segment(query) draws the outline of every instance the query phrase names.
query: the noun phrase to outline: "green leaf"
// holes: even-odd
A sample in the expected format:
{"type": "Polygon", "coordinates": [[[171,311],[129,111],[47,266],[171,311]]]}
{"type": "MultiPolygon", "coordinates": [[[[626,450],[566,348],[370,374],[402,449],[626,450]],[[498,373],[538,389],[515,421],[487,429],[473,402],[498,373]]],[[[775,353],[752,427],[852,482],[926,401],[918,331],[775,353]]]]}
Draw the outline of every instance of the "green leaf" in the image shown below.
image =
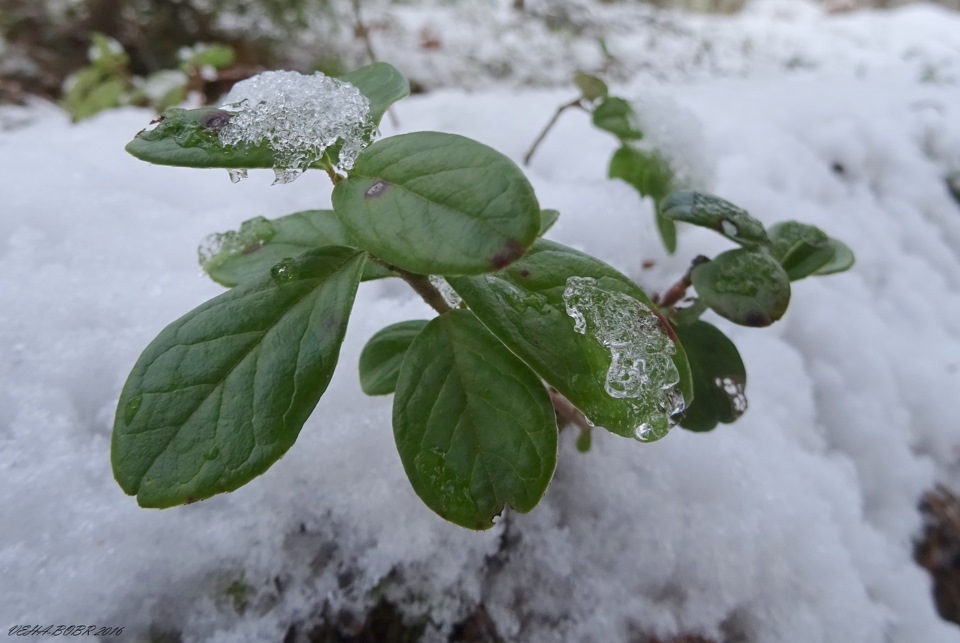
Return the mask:
{"type": "Polygon", "coordinates": [[[470,310],[452,310],[430,321],[410,345],[397,382],[393,416],[394,433],[401,461],[416,493],[431,509],[445,519],[470,529],[487,529],[506,504],[520,512],[528,512],[541,500],[556,467],[558,435],[555,413],[545,387],[536,375],[487,331],[470,310]]]}
{"type": "Polygon", "coordinates": [[[379,124],[387,109],[394,103],[408,96],[410,92],[409,82],[396,68],[386,63],[376,62],[341,75],[340,79],[349,82],[358,88],[370,101],[370,112],[375,124],[379,124]]]}
{"type": "Polygon", "coordinates": [[[702,301],[721,316],[738,324],[754,327],[768,326],[781,318],[788,306],[790,297],[790,283],[788,275],[774,258],[764,252],[741,248],[722,253],[713,260],[698,265],[691,272],[691,280],[702,301]]]}
{"type": "MultiPolygon", "coordinates": [[[[165,111],[155,129],[142,131],[125,147],[128,152],[139,159],[156,164],[204,168],[272,168],[276,166],[273,152],[265,142],[256,145],[245,143],[224,146],[220,141],[219,131],[233,115],[229,111],[211,107],[192,110],[173,108],[165,111]]],[[[376,63],[343,75],[341,79],[353,83],[370,101],[371,118],[378,124],[389,105],[410,93],[407,81],[392,67],[384,63],[376,63]]],[[[337,143],[327,150],[328,156],[335,160],[342,143],[337,143]]],[[[319,159],[309,166],[322,169],[326,161],[319,159]]]]}
{"type": "Polygon", "coordinates": [[[741,208],[716,196],[685,190],[671,193],[660,204],[660,212],[665,218],[689,223],[714,230],[726,237],[740,244],[749,246],[768,243],[768,238],[762,224],[741,208]]]}
{"type": "MultiPolygon", "coordinates": [[[[257,217],[244,222],[239,230],[211,235],[199,250],[201,266],[214,281],[227,287],[232,287],[244,281],[266,275],[272,267],[284,259],[295,257],[307,250],[329,245],[356,246],[344,229],[332,210],[307,210],[273,220],[257,217]]],[[[366,281],[391,276],[391,272],[379,264],[368,262],[364,268],[362,280],[366,281]]]]}
{"type": "Polygon", "coordinates": [[[830,243],[830,238],[817,227],[793,221],[785,221],[772,226],[769,231],[771,255],[778,259],[792,281],[798,280],[813,274],[822,267],[832,262],[836,252],[836,247],[830,243]]]}
{"type": "Polygon", "coordinates": [[[560,215],[559,211],[552,209],[545,209],[541,211],[541,222],[538,236],[543,236],[557,221],[560,215]]]}
{"type": "Polygon", "coordinates": [[[670,192],[674,174],[666,160],[656,152],[639,150],[625,144],[617,150],[611,159],[608,172],[609,178],[620,178],[632,186],[643,196],[651,197],[657,203],[670,192]]]}
{"type": "MultiPolygon", "coordinates": [[[[273,152],[266,143],[255,145],[247,143],[225,146],[219,140],[219,130],[233,117],[231,112],[211,107],[190,110],[172,108],[165,111],[154,129],[140,131],[125,148],[128,153],[141,160],[155,164],[201,168],[271,168],[275,165],[273,152]]],[[[318,161],[310,167],[321,168],[322,163],[318,161]]]]}
{"type": "Polygon", "coordinates": [[[595,101],[603,98],[607,98],[609,91],[607,84],[600,78],[578,71],[573,75],[573,83],[580,92],[582,97],[588,101],[595,101]]]}
{"type": "Polygon", "coordinates": [[[855,264],[855,257],[853,251],[844,243],[836,239],[830,238],[829,243],[834,249],[834,257],[830,262],[817,269],[814,274],[819,276],[843,272],[850,269],[855,264]]]}
{"type": "Polygon", "coordinates": [[[355,249],[331,246],[315,250],[277,265],[269,275],[243,284],[199,306],[164,329],[139,358],[124,387],[119,400],[112,441],[113,472],[122,489],[145,507],[167,507],[210,497],[215,494],[236,489],[264,472],[291,447],[333,375],[364,261],[364,255],[355,249]]]}
{"type": "Polygon", "coordinates": [[[625,99],[614,97],[606,97],[594,110],[592,116],[593,123],[595,127],[612,133],[622,141],[640,140],[643,135],[636,123],[636,116],[630,104],[625,99]]]}
{"type": "Polygon", "coordinates": [[[745,395],[746,373],[744,365],[735,344],[715,326],[703,321],[696,321],[688,325],[677,325],[675,330],[686,351],[693,374],[694,394],[694,403],[687,407],[685,416],[680,425],[684,428],[695,431],[710,431],[719,423],[732,423],[746,411],[747,403],[745,395]]]}
{"type": "Polygon", "coordinates": [[[628,349],[618,350],[623,356],[615,368],[612,361],[612,350],[598,339],[596,314],[608,306],[603,321],[625,321],[621,339],[636,339],[629,334],[645,329],[645,340],[654,350],[643,356],[664,380],[672,368],[678,377],[680,389],[688,402],[693,398],[692,380],[682,346],[671,341],[672,330],[643,291],[626,277],[594,257],[540,238],[523,258],[504,271],[482,277],[448,277],[448,281],[490,331],[546,381],[569,400],[593,423],[617,434],[649,440],[663,436],[668,428],[666,413],[655,407],[664,402],[665,392],[634,395],[617,390],[618,398],[607,391],[607,378],[611,375],[612,387],[621,387],[633,353],[628,349]],[[583,319],[583,333],[577,330],[575,317],[567,313],[568,301],[583,319]],[[594,307],[586,306],[585,295],[594,298],[594,307]],[[575,287],[565,301],[565,292],[570,285],[575,287]],[[670,358],[668,350],[658,351],[657,347],[675,350],[670,358]]]}
{"type": "Polygon", "coordinates": [[[180,65],[185,71],[189,71],[195,67],[210,66],[218,69],[222,69],[228,67],[234,63],[236,59],[235,51],[230,45],[212,44],[198,45],[195,52],[180,65]]]}
{"type": "Polygon", "coordinates": [[[395,391],[399,374],[406,353],[414,339],[428,322],[424,320],[411,320],[390,325],[380,330],[367,342],[360,355],[359,369],[361,388],[368,395],[387,395],[395,391]]]}
{"type": "Polygon", "coordinates": [[[669,254],[675,253],[677,246],[677,234],[676,225],[673,220],[667,218],[662,215],[658,207],[655,212],[655,221],[657,229],[663,244],[669,254]]]}
{"type": "Polygon", "coordinates": [[[388,138],[375,143],[361,153],[349,177],[339,182],[333,192],[334,210],[351,236],[367,251],[388,263],[418,274],[476,274],[498,270],[518,259],[537,237],[541,221],[540,209],[532,187],[518,167],[502,154],[473,140],[452,134],[419,132],[388,138]]]}

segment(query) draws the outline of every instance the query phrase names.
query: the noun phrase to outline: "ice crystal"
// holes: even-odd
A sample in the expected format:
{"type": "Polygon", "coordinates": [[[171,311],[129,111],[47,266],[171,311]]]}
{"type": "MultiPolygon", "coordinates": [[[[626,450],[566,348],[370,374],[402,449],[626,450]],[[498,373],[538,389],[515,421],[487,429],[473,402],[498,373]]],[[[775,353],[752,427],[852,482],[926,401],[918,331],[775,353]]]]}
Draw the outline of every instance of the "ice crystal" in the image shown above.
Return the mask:
{"type": "Polygon", "coordinates": [[[576,332],[591,335],[610,352],[611,362],[605,381],[605,390],[611,397],[630,400],[637,423],[635,437],[641,440],[652,440],[663,436],[674,423],[673,417],[684,409],[684,399],[677,386],[680,376],[672,357],[676,350],[673,341],[662,328],[660,319],[650,308],[629,295],[600,287],[599,282],[591,277],[568,277],[563,296],[567,313],[574,321],[576,332]]]}
{"type": "Polygon", "coordinates": [[[329,77],[319,72],[309,75],[288,71],[266,72],[236,84],[224,100],[224,108],[237,112],[219,132],[220,141],[225,145],[251,144],[256,145],[266,143],[273,152],[277,183],[290,182],[337,144],[341,143],[337,159],[337,170],[348,171],[372,137],[378,133],[370,115],[369,99],[350,83],[329,77]]]}

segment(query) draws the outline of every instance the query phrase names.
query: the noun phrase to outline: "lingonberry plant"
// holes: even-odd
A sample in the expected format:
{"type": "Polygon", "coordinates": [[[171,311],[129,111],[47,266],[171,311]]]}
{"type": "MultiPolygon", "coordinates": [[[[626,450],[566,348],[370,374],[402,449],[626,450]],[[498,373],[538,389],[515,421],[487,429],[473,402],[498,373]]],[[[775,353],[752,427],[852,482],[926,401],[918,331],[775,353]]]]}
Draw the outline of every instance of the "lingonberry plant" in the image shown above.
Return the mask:
{"type": "Polygon", "coordinates": [[[814,226],[794,221],[779,222],[768,230],[746,211],[721,198],[685,188],[684,180],[657,149],[644,144],[644,135],[631,102],[611,95],[604,80],[578,71],[572,80],[579,93],[573,100],[560,106],[525,156],[524,162],[529,165],[536,150],[563,112],[574,108],[589,112],[594,126],[615,136],[620,145],[609,161],[608,178],[623,180],[653,202],[656,226],[666,250],[672,254],[677,248],[676,222],[684,222],[714,230],[740,246],[711,259],[696,257],[686,275],[656,301],[684,347],[693,378],[695,403],[688,403],[680,422],[681,427],[702,432],[736,420],[746,409],[744,366],[734,343],[713,325],[698,318],[708,309],[739,325],[761,327],[770,325],[784,315],[790,299],[790,282],[814,275],[826,275],[846,271],[854,264],[854,253],[845,245],[814,226]],[[697,295],[686,295],[692,285],[697,295]]]}
{"type": "Polygon", "coordinates": [[[237,231],[214,235],[201,249],[201,263],[210,277],[231,289],[174,321],[148,346],[132,370],[119,399],[112,444],[113,469],[120,486],[144,507],[170,507],[234,490],[264,472],[290,448],[331,380],[360,282],[386,278],[402,278],[439,313],[434,319],[405,321],[379,330],[361,351],[360,384],[369,395],[394,394],[393,427],[400,458],[416,494],[441,517],[468,528],[487,529],[506,505],[523,513],[535,507],[556,469],[559,425],[577,424],[588,438],[591,425],[643,441],[661,439],[676,422],[701,431],[735,419],[744,411],[745,370],[734,345],[717,329],[697,318],[708,307],[735,322],[762,327],[781,317],[788,303],[790,279],[847,268],[838,244],[810,226],[787,224],[769,231],[742,210],[715,197],[680,191],[660,200],[661,217],[712,227],[742,246],[711,261],[700,257],[687,275],[655,302],[635,283],[595,257],[542,238],[559,213],[541,209],[532,187],[516,164],[484,144],[453,134],[420,131],[375,141],[378,123],[390,105],[408,94],[408,82],[390,65],[375,63],[337,79],[273,71],[237,85],[220,108],[171,109],[126,147],[132,155],[155,164],[226,168],[236,181],[250,168],[274,168],[279,184],[291,181],[310,168],[325,171],[333,181],[332,210],[309,210],[274,219],[252,218],[237,231]],[[694,305],[678,308],[691,282],[700,297],[694,305]]]}

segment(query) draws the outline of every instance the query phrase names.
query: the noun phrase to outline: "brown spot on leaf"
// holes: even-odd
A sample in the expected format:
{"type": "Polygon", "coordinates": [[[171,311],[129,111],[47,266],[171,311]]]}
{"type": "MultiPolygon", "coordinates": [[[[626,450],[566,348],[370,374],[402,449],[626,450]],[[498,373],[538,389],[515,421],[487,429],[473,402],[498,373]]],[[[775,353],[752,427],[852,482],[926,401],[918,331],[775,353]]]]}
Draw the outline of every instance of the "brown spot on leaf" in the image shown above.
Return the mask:
{"type": "Polygon", "coordinates": [[[767,314],[761,311],[753,311],[748,313],[745,319],[745,325],[752,327],[763,327],[771,325],[774,320],[770,318],[767,314]]]}
{"type": "Polygon", "coordinates": [[[492,258],[490,263],[494,269],[498,270],[503,268],[520,258],[525,252],[525,248],[513,240],[508,240],[501,250],[492,258]]]}
{"type": "Polygon", "coordinates": [[[228,124],[233,115],[227,111],[216,109],[212,109],[201,116],[200,123],[203,128],[211,130],[217,130],[221,129],[228,124]]]}
{"type": "Polygon", "coordinates": [[[382,196],[386,191],[388,187],[388,183],[382,180],[376,180],[364,193],[364,199],[373,199],[382,196]]]}
{"type": "Polygon", "coordinates": [[[531,272],[527,269],[521,269],[519,274],[523,277],[529,277],[530,273],[531,272]]]}

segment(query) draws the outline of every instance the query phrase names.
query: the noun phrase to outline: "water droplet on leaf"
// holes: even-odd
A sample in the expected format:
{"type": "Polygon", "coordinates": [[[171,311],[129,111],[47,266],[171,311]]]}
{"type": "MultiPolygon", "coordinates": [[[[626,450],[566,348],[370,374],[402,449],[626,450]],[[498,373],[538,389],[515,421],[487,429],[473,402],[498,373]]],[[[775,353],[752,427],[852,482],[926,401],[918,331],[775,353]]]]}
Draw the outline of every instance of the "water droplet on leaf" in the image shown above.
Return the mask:
{"type": "Polygon", "coordinates": [[[276,284],[281,284],[289,282],[295,279],[299,276],[299,269],[294,259],[290,258],[286,258],[271,268],[271,276],[276,284]]]}
{"type": "Polygon", "coordinates": [[[138,395],[129,400],[124,407],[123,417],[126,424],[132,422],[140,407],[142,402],[142,396],[138,395]]]}

